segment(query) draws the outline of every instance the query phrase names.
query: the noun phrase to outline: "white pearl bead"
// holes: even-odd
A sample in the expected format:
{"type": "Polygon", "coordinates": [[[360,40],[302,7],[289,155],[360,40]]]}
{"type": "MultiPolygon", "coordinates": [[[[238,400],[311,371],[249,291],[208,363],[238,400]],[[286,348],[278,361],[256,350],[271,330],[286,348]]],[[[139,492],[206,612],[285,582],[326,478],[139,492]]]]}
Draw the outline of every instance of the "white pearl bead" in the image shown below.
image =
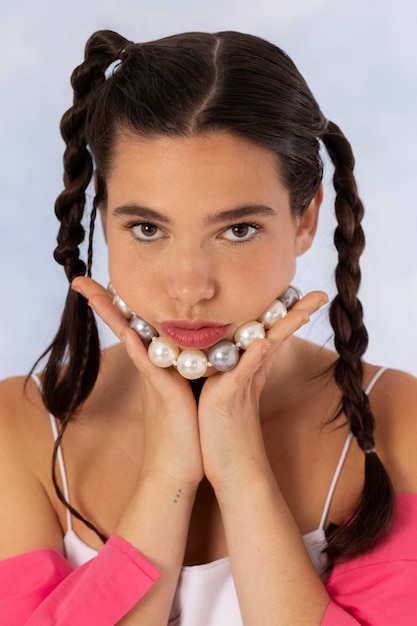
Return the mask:
{"type": "Polygon", "coordinates": [[[132,319],[130,321],[130,326],[139,336],[143,342],[148,343],[154,338],[158,337],[158,334],[155,328],[137,315],[133,315],[132,319]]]}
{"type": "Polygon", "coordinates": [[[134,313],[118,295],[116,294],[113,298],[113,303],[114,305],[125,318],[129,320],[133,317],[134,313]]]}
{"type": "Polygon", "coordinates": [[[227,340],[223,340],[212,346],[208,351],[208,359],[210,364],[218,371],[227,371],[233,369],[236,365],[239,359],[239,349],[235,344],[227,340]]]}
{"type": "Polygon", "coordinates": [[[260,315],[259,320],[265,328],[269,329],[273,327],[277,320],[284,317],[287,313],[287,309],[283,303],[279,300],[276,300],[260,315]]]}
{"type": "Polygon", "coordinates": [[[191,349],[182,351],[177,358],[176,367],[179,373],[185,378],[191,380],[197,379],[203,376],[206,372],[208,366],[208,362],[207,358],[203,352],[199,350],[193,350],[191,349]]]}
{"type": "Polygon", "coordinates": [[[237,346],[245,350],[250,346],[253,341],[257,339],[261,339],[265,337],[265,332],[262,324],[256,321],[252,321],[244,324],[237,329],[234,335],[234,340],[237,346]]]}
{"type": "Polygon", "coordinates": [[[166,337],[157,337],[153,339],[148,348],[148,354],[150,359],[153,364],[159,367],[166,368],[172,366],[176,360],[179,352],[178,347],[166,337]]]}

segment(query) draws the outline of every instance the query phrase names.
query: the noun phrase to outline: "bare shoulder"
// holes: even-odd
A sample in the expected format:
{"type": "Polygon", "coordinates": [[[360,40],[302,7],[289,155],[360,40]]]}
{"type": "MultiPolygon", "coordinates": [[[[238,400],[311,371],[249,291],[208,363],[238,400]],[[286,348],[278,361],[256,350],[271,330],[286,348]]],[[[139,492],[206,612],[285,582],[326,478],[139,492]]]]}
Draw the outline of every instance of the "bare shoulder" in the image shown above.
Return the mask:
{"type": "MultiPolygon", "coordinates": [[[[396,492],[401,493],[410,492],[417,493],[417,378],[410,374],[397,370],[389,369],[383,372],[370,394],[371,407],[374,415],[376,424],[375,433],[377,450],[384,462],[392,479],[396,492]]],[[[369,367],[367,377],[375,375],[377,368],[369,367]]]]}
{"type": "Polygon", "coordinates": [[[36,453],[43,444],[43,435],[49,434],[47,438],[50,442],[50,431],[48,413],[43,403],[38,386],[32,377],[28,379],[22,375],[0,381],[0,434],[3,441],[6,439],[10,442],[17,440],[21,445],[26,447],[26,453],[36,453]]]}
{"type": "Polygon", "coordinates": [[[26,377],[13,377],[0,382],[0,431],[3,442],[5,436],[9,442],[15,437],[25,439],[32,424],[33,425],[42,409],[42,405],[39,392],[33,378],[26,381],[26,377]]]}
{"type": "Polygon", "coordinates": [[[26,383],[25,377],[16,377],[0,382],[0,558],[43,547],[62,550],[62,534],[56,519],[55,512],[45,490],[52,449],[52,436],[48,431],[47,414],[43,405],[35,382],[31,379],[26,383]],[[7,541],[2,540],[7,537],[7,541]]]}

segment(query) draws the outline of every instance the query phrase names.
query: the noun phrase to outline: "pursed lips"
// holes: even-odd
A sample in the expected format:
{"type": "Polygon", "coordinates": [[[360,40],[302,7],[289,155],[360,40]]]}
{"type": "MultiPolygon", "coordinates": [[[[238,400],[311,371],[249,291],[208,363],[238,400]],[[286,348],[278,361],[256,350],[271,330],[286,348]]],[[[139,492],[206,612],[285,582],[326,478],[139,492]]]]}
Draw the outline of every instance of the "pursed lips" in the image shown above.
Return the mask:
{"type": "Polygon", "coordinates": [[[195,349],[207,348],[221,340],[225,337],[229,329],[230,325],[225,325],[199,320],[191,323],[184,320],[177,320],[175,321],[166,321],[161,324],[161,328],[165,336],[172,340],[175,344],[182,348],[197,348],[195,349]]]}

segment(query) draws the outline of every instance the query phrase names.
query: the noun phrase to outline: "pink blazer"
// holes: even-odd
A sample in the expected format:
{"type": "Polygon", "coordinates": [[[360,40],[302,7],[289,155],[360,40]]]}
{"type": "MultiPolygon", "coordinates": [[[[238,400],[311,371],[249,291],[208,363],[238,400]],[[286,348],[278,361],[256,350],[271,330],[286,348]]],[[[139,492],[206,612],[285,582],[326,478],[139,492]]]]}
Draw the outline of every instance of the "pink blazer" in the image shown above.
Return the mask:
{"type": "MultiPolygon", "coordinates": [[[[0,562],[0,622],[12,626],[90,626],[94,624],[113,626],[137,603],[159,578],[159,573],[138,551],[120,537],[112,536],[95,558],[75,570],[64,557],[53,551],[41,549],[0,562]]],[[[322,626],[391,626],[396,623],[405,626],[416,626],[417,616],[417,494],[397,495],[397,514],[389,536],[374,549],[346,563],[335,566],[326,585],[331,600],[322,621],[322,626]]]]}

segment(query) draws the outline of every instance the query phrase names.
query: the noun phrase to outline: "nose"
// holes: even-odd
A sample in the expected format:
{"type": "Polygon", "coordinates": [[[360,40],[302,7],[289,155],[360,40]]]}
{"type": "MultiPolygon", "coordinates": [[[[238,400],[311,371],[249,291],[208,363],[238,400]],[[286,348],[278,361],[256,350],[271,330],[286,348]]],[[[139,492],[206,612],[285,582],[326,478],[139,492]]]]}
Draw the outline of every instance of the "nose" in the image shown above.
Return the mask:
{"type": "Polygon", "coordinates": [[[211,299],[214,295],[216,291],[216,282],[214,269],[207,253],[200,249],[194,251],[182,249],[177,251],[171,260],[171,266],[168,272],[168,292],[171,298],[178,300],[183,304],[190,307],[196,305],[202,301],[211,299]]]}

